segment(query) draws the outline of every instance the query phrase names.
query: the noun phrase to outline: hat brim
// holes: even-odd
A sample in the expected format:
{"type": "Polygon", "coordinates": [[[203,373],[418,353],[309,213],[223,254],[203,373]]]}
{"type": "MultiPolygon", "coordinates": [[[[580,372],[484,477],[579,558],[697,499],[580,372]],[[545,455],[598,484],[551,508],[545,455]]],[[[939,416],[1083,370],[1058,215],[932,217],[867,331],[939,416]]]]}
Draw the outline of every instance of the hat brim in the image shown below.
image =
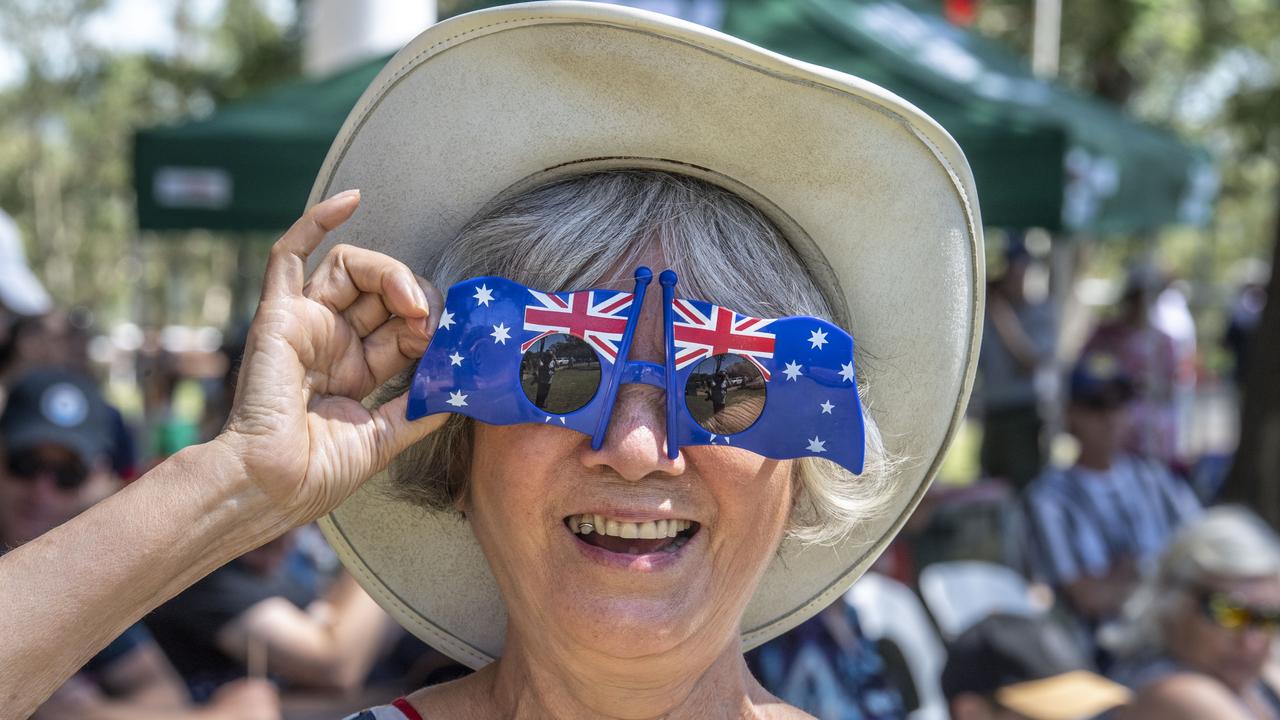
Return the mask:
{"type": "MultiPolygon", "coordinates": [[[[921,499],[959,422],[969,394],[980,336],[983,276],[981,226],[973,181],[961,150],[943,129],[908,103],[862,80],[776,55],[706,28],[648,12],[603,3],[547,2],[502,7],[458,17],[429,29],[390,60],[348,117],[313,187],[310,204],[348,187],[363,190],[362,208],[312,255],[311,268],[337,242],[386,252],[430,278],[436,256],[470,218],[494,197],[572,174],[611,168],[654,168],[692,175],[732,190],[756,205],[782,230],[864,353],[861,371],[869,385],[868,412],[878,422],[891,453],[908,461],[894,481],[888,511],[834,546],[804,547],[787,540],[756,590],[741,623],[744,649],[757,645],[802,622],[841,595],[880,553],[921,499]]],[[[501,653],[507,616],[498,589],[468,525],[453,515],[429,512],[389,499],[385,476],[375,477],[320,524],[352,575],[403,625],[430,645],[475,668],[501,653]]]]}
{"type": "Polygon", "coordinates": [[[10,453],[19,452],[43,445],[53,445],[65,448],[75,454],[86,468],[93,468],[97,462],[106,455],[106,450],[88,438],[72,430],[43,423],[31,423],[24,427],[16,428],[4,439],[5,450],[10,453]]]}
{"type": "Polygon", "coordinates": [[[1089,671],[1079,670],[1039,680],[1025,682],[1000,688],[995,695],[996,701],[1004,707],[1034,720],[1084,720],[1128,703],[1132,698],[1132,692],[1123,686],[1089,671]]]}

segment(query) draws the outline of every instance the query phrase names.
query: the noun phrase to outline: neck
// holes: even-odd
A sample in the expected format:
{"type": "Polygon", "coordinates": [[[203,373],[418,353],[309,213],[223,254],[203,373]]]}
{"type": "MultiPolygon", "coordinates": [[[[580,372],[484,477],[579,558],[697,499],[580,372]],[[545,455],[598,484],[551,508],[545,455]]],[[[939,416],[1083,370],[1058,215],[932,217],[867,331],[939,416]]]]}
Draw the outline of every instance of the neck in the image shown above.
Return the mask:
{"type": "Polygon", "coordinates": [[[1087,469],[1097,471],[1106,471],[1110,469],[1114,463],[1114,457],[1108,453],[1083,449],[1082,450],[1076,464],[1087,469]]]}
{"type": "Polygon", "coordinates": [[[723,649],[713,657],[681,646],[659,656],[617,659],[579,648],[536,646],[523,642],[519,634],[509,627],[502,660],[483,670],[487,696],[494,704],[492,716],[515,718],[611,718],[622,720],[755,717],[758,703],[777,702],[758,685],[747,668],[735,636],[725,643],[723,649]]]}

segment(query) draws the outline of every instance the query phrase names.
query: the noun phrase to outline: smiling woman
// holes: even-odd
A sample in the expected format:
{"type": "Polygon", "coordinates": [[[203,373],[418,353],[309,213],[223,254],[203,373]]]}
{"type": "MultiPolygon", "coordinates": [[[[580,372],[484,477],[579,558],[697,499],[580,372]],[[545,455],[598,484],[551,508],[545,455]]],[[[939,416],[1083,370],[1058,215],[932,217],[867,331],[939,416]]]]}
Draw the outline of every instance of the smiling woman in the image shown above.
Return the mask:
{"type": "Polygon", "coordinates": [[[698,26],[610,4],[555,2],[505,7],[461,17],[432,28],[393,58],[354,110],[316,181],[313,201],[341,187],[362,187],[366,205],[321,246],[348,243],[394,257],[447,293],[430,348],[419,364],[383,384],[367,403],[378,409],[409,399],[409,417],[448,418],[321,522],[344,563],[380,603],[414,634],[480,672],[462,681],[413,694],[406,702],[425,716],[704,717],[797,713],[772,699],[750,678],[740,653],[800,623],[840,596],[892,537],[921,496],[961,415],[974,367],[982,274],[977,201],[964,158],[946,133],[908,104],[855,78],[787,60],[698,26]],[[547,319],[554,312],[585,314],[563,322],[547,319]]]}
{"type": "MultiPolygon", "coordinates": [[[[645,263],[678,270],[683,293],[764,318],[794,315],[832,316],[829,304],[779,230],[760,211],[728,191],[696,178],[652,170],[617,170],[572,176],[497,202],[473,219],[445,249],[435,268],[422,268],[442,288],[464,278],[491,274],[515,279],[532,288],[629,287],[630,269],[645,263]]],[[[787,505],[805,508],[788,516],[788,533],[803,541],[821,543],[839,540],[865,519],[884,514],[892,465],[874,421],[865,423],[865,470],[859,478],[822,460],[808,457],[786,465],[797,485],[787,505]]],[[[433,510],[461,509],[457,504],[466,497],[475,449],[475,422],[460,415],[393,461],[389,472],[398,496],[433,510]]],[[[640,327],[654,331],[637,340],[652,361],[663,362],[661,309],[656,299],[646,304],[640,327]]],[[[406,392],[413,374],[407,371],[379,391],[382,401],[406,392]]],[[[648,392],[649,409],[661,420],[663,396],[648,392]]]]}

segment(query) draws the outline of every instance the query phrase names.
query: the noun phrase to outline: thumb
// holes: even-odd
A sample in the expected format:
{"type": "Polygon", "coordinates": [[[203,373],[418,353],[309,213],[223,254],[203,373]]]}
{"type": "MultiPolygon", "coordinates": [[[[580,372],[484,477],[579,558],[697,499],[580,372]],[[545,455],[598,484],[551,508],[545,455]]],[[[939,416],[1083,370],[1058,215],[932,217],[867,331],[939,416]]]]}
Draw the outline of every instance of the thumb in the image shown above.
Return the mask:
{"type": "Polygon", "coordinates": [[[380,406],[375,412],[379,421],[373,424],[373,432],[377,434],[370,446],[377,449],[371,474],[380,471],[397,455],[441,427],[453,415],[446,413],[432,415],[415,420],[406,419],[408,391],[380,406]]]}

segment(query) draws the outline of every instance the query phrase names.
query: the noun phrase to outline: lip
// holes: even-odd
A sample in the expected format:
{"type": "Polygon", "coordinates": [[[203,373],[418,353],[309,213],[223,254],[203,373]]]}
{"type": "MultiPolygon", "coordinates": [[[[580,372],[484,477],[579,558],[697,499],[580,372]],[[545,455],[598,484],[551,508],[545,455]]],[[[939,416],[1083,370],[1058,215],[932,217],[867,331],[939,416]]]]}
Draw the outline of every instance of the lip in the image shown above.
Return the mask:
{"type": "MultiPolygon", "coordinates": [[[[684,545],[671,552],[662,551],[636,555],[617,553],[592,545],[582,540],[579,535],[561,523],[565,533],[576,548],[590,562],[611,569],[618,569],[630,572],[659,572],[671,569],[678,565],[689,551],[701,543],[703,534],[701,527],[684,545]]],[[[675,518],[674,516],[646,516],[639,520],[627,520],[633,522],[675,518]]],[[[622,519],[617,515],[611,515],[616,519],[622,519]]]]}
{"type": "Polygon", "coordinates": [[[598,515],[614,520],[636,523],[664,520],[691,520],[702,525],[703,521],[692,515],[683,515],[673,512],[654,512],[639,510],[631,510],[616,508],[595,508],[589,509],[576,510],[563,516],[561,520],[578,515],[598,515]]]}

